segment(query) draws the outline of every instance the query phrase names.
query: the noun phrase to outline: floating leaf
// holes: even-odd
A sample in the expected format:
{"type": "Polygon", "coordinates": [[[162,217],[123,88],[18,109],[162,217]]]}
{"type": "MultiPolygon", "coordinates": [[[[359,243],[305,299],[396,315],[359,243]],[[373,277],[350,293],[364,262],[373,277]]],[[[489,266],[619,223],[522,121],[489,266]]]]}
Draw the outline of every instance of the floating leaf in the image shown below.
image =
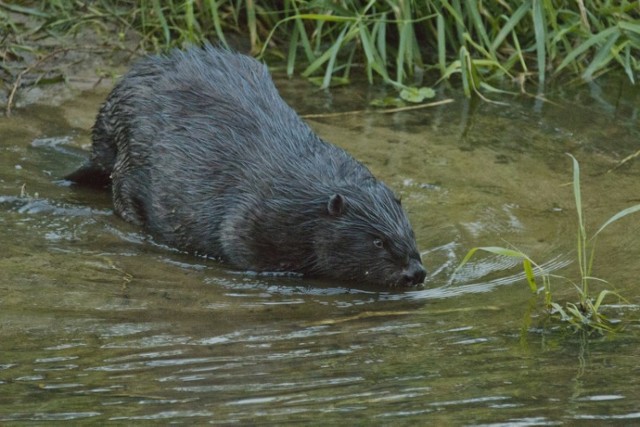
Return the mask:
{"type": "Polygon", "coordinates": [[[401,90],[400,94],[400,98],[406,101],[414,103],[421,103],[426,99],[430,99],[435,97],[435,92],[431,87],[411,88],[408,87],[401,90]]]}
{"type": "Polygon", "coordinates": [[[371,101],[370,101],[369,105],[376,107],[400,107],[405,106],[405,102],[400,99],[396,97],[385,97],[383,98],[377,98],[371,101]]]}
{"type": "MultiPolygon", "coordinates": [[[[334,87],[346,85],[350,83],[349,79],[345,77],[338,77],[334,76],[330,78],[329,87],[334,87]]],[[[325,82],[325,77],[310,77],[306,80],[317,86],[322,87],[325,82]]]]}

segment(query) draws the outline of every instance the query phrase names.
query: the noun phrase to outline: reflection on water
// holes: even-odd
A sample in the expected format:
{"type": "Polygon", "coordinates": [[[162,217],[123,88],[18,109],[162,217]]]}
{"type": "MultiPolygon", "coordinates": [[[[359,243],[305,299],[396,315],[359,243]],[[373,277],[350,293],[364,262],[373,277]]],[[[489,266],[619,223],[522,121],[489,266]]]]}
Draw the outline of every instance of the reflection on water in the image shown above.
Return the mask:
{"type": "MultiPolygon", "coordinates": [[[[594,271],[611,282],[627,301],[607,308],[609,315],[629,321],[626,333],[600,339],[568,335],[547,324],[538,298],[531,295],[517,261],[479,254],[454,276],[462,256],[473,246],[515,246],[556,274],[574,277],[575,215],[570,185],[570,160],[563,154],[570,151],[580,160],[583,172],[583,196],[589,226],[595,227],[620,209],[638,202],[640,165],[636,159],[616,168],[619,161],[639,150],[638,90],[613,83],[557,93],[555,105],[525,98],[511,100],[508,107],[462,100],[436,109],[389,115],[368,115],[316,120],[310,123],[324,137],[348,149],[401,194],[410,214],[429,275],[426,288],[403,291],[367,288],[295,277],[254,275],[234,271],[213,261],[191,257],[157,244],[142,232],[113,216],[109,195],[66,186],[59,178],[82,162],[89,129],[71,127],[68,115],[87,112],[72,123],[89,123],[105,93],[88,94],[60,108],[35,106],[0,122],[0,390],[0,423],[23,420],[39,423],[61,420],[186,422],[190,423],[342,423],[363,420],[379,424],[553,425],[589,421],[636,423],[640,420],[637,362],[640,341],[638,267],[640,221],[632,217],[612,227],[599,239],[594,271]]],[[[301,82],[281,82],[283,94],[302,112],[359,109],[367,96],[347,88],[327,96],[300,87],[301,82]]],[[[576,298],[571,285],[559,280],[552,291],[561,301],[576,298]]]]}

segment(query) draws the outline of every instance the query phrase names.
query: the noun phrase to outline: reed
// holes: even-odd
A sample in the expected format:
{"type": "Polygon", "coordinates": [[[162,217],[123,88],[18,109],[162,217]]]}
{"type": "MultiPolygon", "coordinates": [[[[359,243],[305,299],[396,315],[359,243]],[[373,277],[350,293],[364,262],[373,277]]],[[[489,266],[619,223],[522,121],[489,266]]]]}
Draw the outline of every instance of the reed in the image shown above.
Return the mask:
{"type": "Polygon", "coordinates": [[[514,81],[520,91],[527,91],[532,84],[538,84],[537,93],[550,78],[577,78],[589,80],[612,70],[622,70],[633,83],[640,68],[640,7],[636,0],[578,0],[574,1],[528,0],[475,1],[453,0],[171,0],[97,0],[90,2],[71,0],[0,2],[0,22],[10,32],[17,31],[6,18],[8,13],[24,13],[42,21],[41,32],[71,32],[84,25],[104,26],[107,21],[121,29],[139,32],[143,49],[154,51],[211,40],[228,46],[230,38],[240,36],[248,42],[253,54],[284,59],[288,75],[298,73],[317,82],[323,88],[348,82],[353,75],[363,75],[371,82],[380,80],[402,89],[408,86],[432,85],[449,79],[461,85],[465,95],[489,93],[504,87],[504,81],[514,81]]]}
{"type": "Polygon", "coordinates": [[[578,161],[570,154],[572,160],[573,170],[573,190],[577,219],[576,246],[576,259],[579,269],[579,277],[574,279],[552,274],[537,264],[526,254],[519,250],[501,247],[477,247],[470,250],[465,256],[457,270],[467,263],[476,252],[481,251],[522,260],[523,270],[529,287],[533,293],[543,292],[545,305],[552,317],[564,322],[575,329],[590,332],[612,332],[617,329],[601,311],[602,305],[606,297],[611,296],[621,298],[615,291],[604,289],[596,294],[592,293],[592,284],[608,285],[606,281],[596,277],[592,273],[598,236],[612,224],[625,217],[640,210],[640,204],[621,210],[606,221],[589,237],[585,222],[580,185],[580,169],[578,161]],[[578,302],[568,302],[563,305],[554,301],[551,286],[554,281],[565,282],[577,290],[578,302]]]}

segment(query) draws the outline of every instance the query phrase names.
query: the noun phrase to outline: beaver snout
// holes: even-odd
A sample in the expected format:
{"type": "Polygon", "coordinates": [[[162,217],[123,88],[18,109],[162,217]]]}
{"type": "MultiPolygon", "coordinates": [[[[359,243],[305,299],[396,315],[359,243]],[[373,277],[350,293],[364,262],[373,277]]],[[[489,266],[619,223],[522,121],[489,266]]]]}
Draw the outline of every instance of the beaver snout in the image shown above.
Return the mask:
{"type": "Polygon", "coordinates": [[[399,286],[411,286],[421,284],[424,282],[427,273],[420,261],[412,260],[407,267],[401,274],[399,282],[399,286]]]}

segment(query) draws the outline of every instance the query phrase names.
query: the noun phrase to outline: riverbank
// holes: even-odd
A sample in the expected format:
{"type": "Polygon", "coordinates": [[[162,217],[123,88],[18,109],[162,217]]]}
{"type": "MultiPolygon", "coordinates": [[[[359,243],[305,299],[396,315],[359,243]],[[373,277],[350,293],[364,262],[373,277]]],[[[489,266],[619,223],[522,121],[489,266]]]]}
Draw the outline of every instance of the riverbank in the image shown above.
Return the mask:
{"type": "Polygon", "coordinates": [[[80,26],[77,31],[64,34],[45,31],[45,18],[28,14],[3,10],[3,20],[6,26],[8,21],[13,31],[7,33],[0,52],[1,65],[0,70],[0,103],[3,107],[1,114],[10,115],[12,111],[34,103],[44,103],[50,105],[57,105],[76,96],[81,92],[102,86],[110,87],[117,76],[124,71],[132,60],[144,53],[139,47],[139,36],[133,31],[114,38],[115,27],[105,24],[99,27],[88,25],[80,26]]]}
{"type": "Polygon", "coordinates": [[[326,0],[306,3],[297,2],[205,1],[184,0],[171,2],[154,1],[128,2],[108,0],[89,2],[66,0],[50,2],[28,0],[17,3],[0,0],[0,81],[0,101],[9,107],[51,97],[55,101],[67,90],[54,85],[63,81],[72,88],[98,84],[118,73],[118,68],[139,54],[210,41],[251,53],[271,65],[278,64],[288,76],[301,75],[323,88],[365,79],[371,82],[382,82],[399,92],[407,87],[429,89],[448,82],[468,96],[490,97],[498,91],[541,95],[551,85],[591,81],[612,70],[623,73],[634,84],[640,68],[637,60],[640,50],[640,10],[635,2],[624,1],[612,7],[608,2],[573,2],[559,5],[535,1],[463,2],[445,0],[368,2],[338,2],[326,0]]]}

